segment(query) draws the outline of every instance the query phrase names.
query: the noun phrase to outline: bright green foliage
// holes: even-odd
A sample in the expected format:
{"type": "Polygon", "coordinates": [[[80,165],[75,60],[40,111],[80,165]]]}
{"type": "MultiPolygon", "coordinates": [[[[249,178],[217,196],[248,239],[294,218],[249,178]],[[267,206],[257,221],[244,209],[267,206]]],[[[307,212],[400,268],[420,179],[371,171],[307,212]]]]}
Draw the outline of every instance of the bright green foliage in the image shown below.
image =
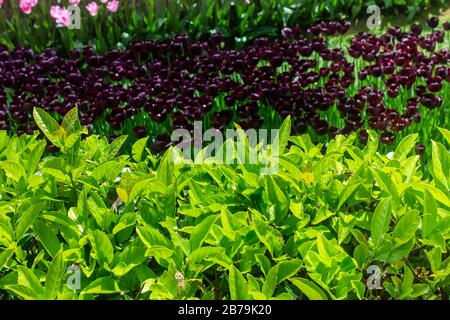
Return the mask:
{"type": "Polygon", "coordinates": [[[290,143],[280,158],[279,170],[271,175],[261,175],[261,165],[233,164],[177,164],[172,161],[173,148],[160,158],[152,157],[143,140],[137,142],[131,155],[118,155],[126,137],[120,137],[109,145],[106,139],[93,135],[84,138],[75,111],[70,112],[62,126],[52,121],[42,110],[35,109],[35,117],[47,138],[59,141],[62,152],[57,156],[43,156],[45,143],[35,136],[8,137],[4,131],[0,135],[0,298],[7,299],[186,299],[367,299],[380,297],[386,299],[448,299],[450,292],[450,210],[448,145],[433,144],[432,181],[424,180],[417,156],[409,154],[416,140],[414,136],[406,137],[392,157],[376,153],[378,139],[371,131],[368,145],[362,150],[354,145],[355,136],[338,136],[328,144],[326,153],[322,154],[320,145],[313,145],[308,135],[289,137],[290,143]],[[384,290],[369,290],[366,285],[369,265],[378,265],[384,272],[381,280],[384,290]],[[78,266],[80,271],[80,288],[73,290],[66,284],[73,273],[67,271],[68,266],[78,266]]]}

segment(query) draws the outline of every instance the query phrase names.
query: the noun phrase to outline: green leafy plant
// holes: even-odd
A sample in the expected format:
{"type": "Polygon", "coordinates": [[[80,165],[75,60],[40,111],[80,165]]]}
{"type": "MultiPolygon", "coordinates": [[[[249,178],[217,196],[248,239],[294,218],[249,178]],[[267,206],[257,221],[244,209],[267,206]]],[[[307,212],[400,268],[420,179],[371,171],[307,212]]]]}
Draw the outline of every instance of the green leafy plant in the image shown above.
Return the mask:
{"type": "MultiPolygon", "coordinates": [[[[147,139],[136,141],[131,155],[119,153],[126,137],[120,137],[111,143],[97,135],[84,136],[84,129],[79,125],[76,108],[69,112],[60,126],[41,109],[34,109],[34,118],[45,136],[61,148],[60,154],[49,156],[44,154],[45,142],[36,135],[8,136],[5,131],[0,133],[0,294],[3,299],[332,299],[448,299],[450,276],[449,240],[450,236],[450,195],[447,188],[449,155],[444,145],[434,142],[432,180],[424,180],[418,156],[410,155],[417,136],[407,136],[392,155],[378,154],[378,137],[370,131],[368,144],[362,149],[355,145],[355,135],[338,136],[327,145],[326,152],[321,152],[322,145],[314,145],[308,135],[296,136],[282,135],[290,144],[281,152],[279,170],[272,175],[260,175],[260,165],[234,164],[178,164],[173,162],[174,149],[170,149],[161,157],[154,157],[146,146],[147,139]],[[367,268],[374,264],[383,270],[381,281],[383,290],[369,289],[367,268]],[[69,265],[79,268],[80,285],[77,289],[66,284],[74,274],[67,272],[69,265]]],[[[445,137],[449,138],[448,131],[442,130],[445,137]]]]}

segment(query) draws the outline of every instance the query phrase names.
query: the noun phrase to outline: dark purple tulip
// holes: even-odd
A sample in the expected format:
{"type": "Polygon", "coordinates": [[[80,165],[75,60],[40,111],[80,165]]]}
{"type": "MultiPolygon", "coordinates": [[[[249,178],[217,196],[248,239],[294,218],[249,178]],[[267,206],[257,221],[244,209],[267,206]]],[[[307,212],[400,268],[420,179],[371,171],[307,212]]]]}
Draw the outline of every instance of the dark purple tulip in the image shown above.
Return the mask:
{"type": "Polygon", "coordinates": [[[427,80],[427,85],[428,89],[432,92],[437,92],[441,90],[442,88],[442,83],[440,78],[431,78],[427,80]]]}
{"type": "Polygon", "coordinates": [[[340,24],[339,28],[339,32],[340,34],[344,34],[349,30],[351,26],[351,22],[349,21],[344,21],[344,22],[340,24]]]}
{"type": "Polygon", "coordinates": [[[435,99],[435,107],[441,107],[442,105],[442,103],[443,101],[441,96],[436,96],[435,99]]]}
{"type": "Polygon", "coordinates": [[[439,66],[438,69],[437,67],[435,73],[437,74],[435,75],[442,79],[446,79],[448,77],[449,73],[449,68],[447,68],[444,66],[439,66]]]}
{"type": "Polygon", "coordinates": [[[417,143],[415,147],[415,151],[417,155],[422,155],[425,151],[425,145],[421,143],[417,143]]]}
{"type": "Polygon", "coordinates": [[[233,115],[233,112],[229,110],[222,110],[222,111],[214,113],[212,117],[212,120],[213,126],[217,128],[221,126],[224,126],[230,123],[232,119],[233,115]]]}
{"type": "Polygon", "coordinates": [[[394,98],[398,96],[399,92],[398,87],[394,85],[395,86],[389,86],[387,89],[387,93],[390,97],[394,98]]]}
{"type": "Polygon", "coordinates": [[[366,145],[368,141],[368,132],[365,130],[361,130],[359,134],[359,139],[361,143],[361,144],[366,145]]]}
{"type": "Polygon", "coordinates": [[[384,131],[382,134],[380,139],[382,143],[389,145],[393,143],[395,139],[395,135],[387,131],[384,131]]]}
{"type": "Polygon", "coordinates": [[[421,97],[421,101],[422,105],[423,105],[428,108],[432,109],[432,108],[436,107],[436,97],[432,94],[426,94],[421,97]]]}
{"type": "Polygon", "coordinates": [[[426,93],[426,89],[428,89],[424,86],[417,86],[415,91],[418,96],[421,96],[425,94],[426,93]]]}
{"type": "Polygon", "coordinates": [[[414,122],[419,123],[421,119],[421,117],[419,113],[415,113],[413,117],[414,122]]]}
{"type": "Polygon", "coordinates": [[[308,126],[306,122],[302,119],[296,119],[293,123],[293,128],[294,132],[298,134],[299,133],[303,133],[307,131],[308,126]]]}
{"type": "Polygon", "coordinates": [[[411,31],[416,35],[420,35],[422,32],[422,26],[419,24],[413,24],[411,27],[411,31]]]}
{"type": "Polygon", "coordinates": [[[167,134],[161,134],[163,135],[159,135],[156,137],[151,149],[155,152],[158,153],[162,152],[168,149],[172,143],[171,138],[171,136],[167,134]]]}
{"type": "Polygon", "coordinates": [[[427,24],[432,28],[436,28],[438,26],[439,22],[439,18],[437,17],[432,17],[428,19],[427,20],[427,24]]]}
{"type": "MultiPolygon", "coordinates": [[[[211,35],[209,39],[210,43],[214,45],[219,45],[224,39],[224,37],[222,33],[215,33],[211,35]]],[[[187,36],[186,35],[184,41],[188,40],[187,39],[187,36]]]]}
{"type": "Polygon", "coordinates": [[[142,138],[146,136],[147,134],[147,132],[145,126],[137,126],[133,128],[133,132],[137,138],[142,138]]]}
{"type": "Polygon", "coordinates": [[[293,30],[290,28],[286,28],[288,27],[284,28],[281,31],[282,36],[287,39],[292,39],[294,36],[295,35],[293,30]]]}
{"type": "Polygon", "coordinates": [[[314,132],[318,135],[323,135],[327,133],[328,131],[328,127],[329,127],[327,122],[323,120],[318,120],[313,126],[314,132]]]}
{"type": "Polygon", "coordinates": [[[59,149],[54,145],[49,142],[48,141],[46,148],[47,152],[52,153],[54,153],[58,151],[59,149]]]}

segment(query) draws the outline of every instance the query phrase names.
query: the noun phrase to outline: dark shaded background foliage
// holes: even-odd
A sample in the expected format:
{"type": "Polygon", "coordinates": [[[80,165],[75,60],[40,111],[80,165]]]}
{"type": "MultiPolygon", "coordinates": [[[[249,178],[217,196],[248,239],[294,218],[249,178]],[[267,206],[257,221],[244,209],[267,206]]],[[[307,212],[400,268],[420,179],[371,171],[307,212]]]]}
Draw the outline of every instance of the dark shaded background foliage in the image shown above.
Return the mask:
{"type": "Polygon", "coordinates": [[[82,21],[80,30],[72,30],[57,27],[49,13],[50,6],[57,4],[57,0],[40,2],[30,15],[23,14],[18,7],[18,1],[6,0],[0,12],[0,30],[2,34],[0,43],[10,47],[26,45],[31,47],[36,51],[41,51],[47,47],[54,47],[65,51],[85,45],[93,45],[100,51],[127,44],[129,40],[169,38],[186,31],[192,39],[200,39],[212,32],[221,32],[232,42],[239,46],[260,35],[277,35],[278,31],[286,26],[307,25],[320,20],[341,19],[349,18],[354,20],[365,15],[367,6],[374,4],[380,5],[384,15],[403,15],[410,20],[426,8],[437,8],[445,5],[445,0],[384,0],[380,1],[342,0],[313,1],[309,0],[251,0],[249,5],[243,0],[230,1],[226,0],[140,0],[121,1],[119,12],[114,14],[109,13],[103,8],[96,17],[91,17],[84,8],[87,3],[82,3],[82,21]]]}

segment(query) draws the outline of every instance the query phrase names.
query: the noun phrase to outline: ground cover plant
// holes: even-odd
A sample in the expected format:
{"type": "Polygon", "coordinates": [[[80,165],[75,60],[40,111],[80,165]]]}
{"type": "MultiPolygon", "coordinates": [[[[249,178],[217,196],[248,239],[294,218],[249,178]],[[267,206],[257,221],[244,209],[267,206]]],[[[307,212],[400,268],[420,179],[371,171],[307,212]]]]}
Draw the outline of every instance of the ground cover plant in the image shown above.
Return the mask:
{"type": "MultiPolygon", "coordinates": [[[[417,133],[406,136],[391,155],[378,153],[379,140],[374,131],[368,131],[368,142],[364,148],[355,146],[356,134],[338,136],[330,141],[324,155],[320,144],[315,146],[308,135],[290,136],[290,117],[286,119],[279,131],[280,155],[280,170],[274,175],[260,175],[261,166],[242,163],[218,165],[190,165],[173,163],[172,147],[161,157],[154,157],[145,145],[147,138],[137,141],[131,154],[117,155],[126,137],[120,137],[109,144],[106,138],[95,135],[85,136],[86,131],[79,122],[76,108],[70,111],[60,125],[41,109],[34,109],[34,117],[41,130],[62,151],[59,156],[44,155],[46,142],[35,135],[8,136],[6,132],[0,133],[0,293],[3,299],[265,299],[448,299],[450,291],[449,245],[450,233],[449,156],[450,130],[439,129],[447,141],[445,145],[433,141],[433,171],[431,180],[424,179],[418,156],[413,154],[417,133]],[[382,265],[382,290],[369,290],[366,286],[367,266],[382,265]],[[81,272],[79,287],[67,287],[68,267],[81,272]]],[[[251,146],[243,140],[229,143],[245,143],[249,153],[251,146]]]]}
{"type": "Polygon", "coordinates": [[[0,0],[0,227],[0,300],[44,299],[119,300],[178,299],[231,300],[401,299],[448,300],[450,292],[450,122],[449,118],[450,80],[450,11],[439,12],[442,0],[388,1],[200,0],[140,1],[100,0],[41,1],[37,0],[0,0]],[[401,27],[391,23],[385,15],[387,9],[406,17],[401,27]],[[371,24],[378,14],[368,17],[368,7],[383,10],[383,26],[371,24]],[[406,22],[420,12],[421,20],[406,22]]]}

